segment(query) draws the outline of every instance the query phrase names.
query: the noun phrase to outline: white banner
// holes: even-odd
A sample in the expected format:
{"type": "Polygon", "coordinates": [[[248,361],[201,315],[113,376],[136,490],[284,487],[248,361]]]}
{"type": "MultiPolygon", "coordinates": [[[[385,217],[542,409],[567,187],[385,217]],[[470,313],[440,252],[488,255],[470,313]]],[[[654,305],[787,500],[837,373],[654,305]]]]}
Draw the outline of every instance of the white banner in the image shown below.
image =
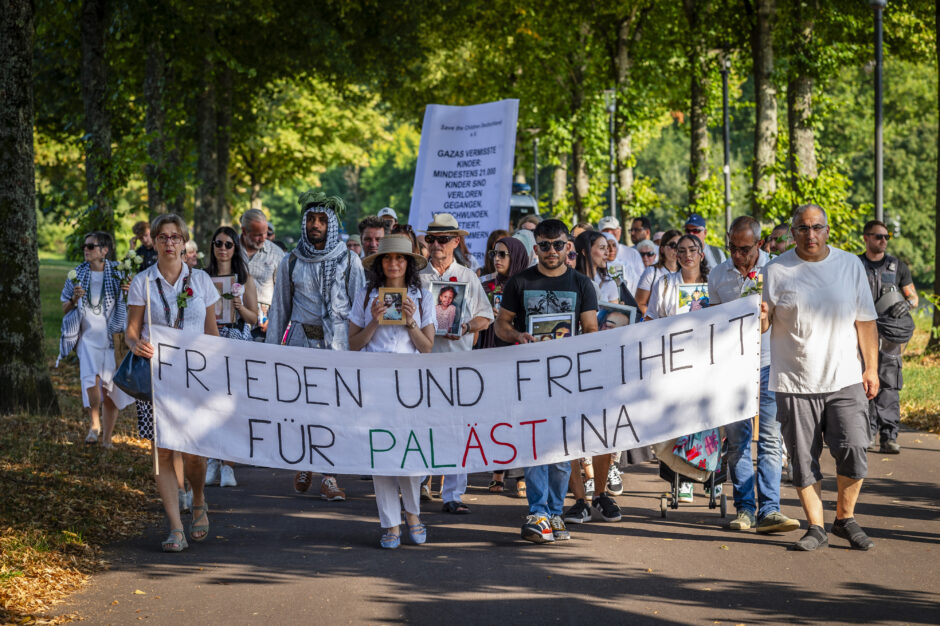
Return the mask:
{"type": "Polygon", "coordinates": [[[425,112],[408,223],[416,230],[425,229],[436,213],[446,212],[454,216],[462,229],[469,232],[466,242],[472,254],[483,264],[487,238],[492,230],[508,228],[518,106],[518,99],[510,99],[472,106],[428,105],[425,112]]]}
{"type": "Polygon", "coordinates": [[[253,465],[346,474],[414,475],[488,471],[543,464],[644,446],[755,416],[758,411],[760,353],[759,297],[755,296],[679,316],[560,340],[462,353],[407,355],[343,352],[280,346],[193,335],[160,326],[151,328],[156,354],[152,361],[157,440],[161,447],[253,465]]]}

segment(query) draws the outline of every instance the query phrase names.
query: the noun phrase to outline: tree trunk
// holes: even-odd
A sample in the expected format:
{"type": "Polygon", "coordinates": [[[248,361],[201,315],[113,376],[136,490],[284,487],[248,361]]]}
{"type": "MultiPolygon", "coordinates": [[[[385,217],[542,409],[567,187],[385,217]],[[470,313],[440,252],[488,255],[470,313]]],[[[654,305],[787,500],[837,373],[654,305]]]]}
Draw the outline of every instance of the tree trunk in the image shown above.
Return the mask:
{"type": "Polygon", "coordinates": [[[700,26],[703,19],[707,19],[709,0],[684,0],[684,6],[689,28],[689,32],[692,43],[688,49],[690,73],[690,163],[688,189],[690,210],[694,210],[701,199],[703,184],[709,179],[709,140],[707,124],[707,114],[709,85],[707,49],[700,26]]]}
{"type": "Polygon", "coordinates": [[[146,104],[145,129],[148,135],[148,154],[149,160],[145,167],[145,172],[147,180],[149,216],[151,221],[156,215],[167,212],[166,183],[168,177],[165,153],[166,149],[164,100],[166,62],[163,50],[158,36],[151,36],[147,43],[143,91],[146,104]]]}
{"type": "Polygon", "coordinates": [[[572,165],[575,177],[573,188],[573,208],[575,215],[575,223],[582,221],[585,205],[585,201],[589,193],[589,179],[584,151],[584,144],[582,138],[576,138],[572,145],[572,165]]]}
{"type": "Polygon", "coordinates": [[[108,26],[108,0],[83,0],[80,22],[81,40],[81,92],[84,112],[86,180],[87,194],[91,208],[87,226],[113,234],[114,227],[112,203],[110,195],[113,191],[108,183],[108,167],[111,156],[111,126],[106,104],[107,94],[107,63],[105,57],[105,39],[108,26]]]}
{"type": "Polygon", "coordinates": [[[202,85],[198,97],[196,117],[197,131],[197,176],[198,186],[196,192],[194,215],[194,229],[193,236],[200,248],[205,248],[212,233],[219,224],[218,199],[219,184],[217,122],[215,92],[211,63],[206,61],[202,81],[202,85]]]}
{"type": "Polygon", "coordinates": [[[551,202],[552,207],[564,203],[567,190],[567,155],[562,155],[560,164],[554,167],[553,174],[553,178],[551,202]]]}
{"type": "Polygon", "coordinates": [[[250,208],[253,209],[261,210],[262,208],[261,192],[262,188],[261,184],[256,179],[252,178],[250,186],[250,208]]]}
{"type": "Polygon", "coordinates": [[[51,415],[59,413],[56,394],[49,375],[43,351],[43,322],[41,314],[36,226],[33,121],[32,66],[34,27],[33,3],[28,0],[0,0],[0,173],[0,220],[5,225],[0,231],[0,309],[4,312],[0,319],[0,414],[23,411],[51,415]]]}
{"type": "Polygon", "coordinates": [[[232,70],[226,66],[222,72],[216,98],[217,110],[217,167],[218,171],[217,212],[217,225],[231,224],[231,204],[229,200],[230,182],[229,172],[230,152],[230,135],[232,116],[232,70]]]}
{"type": "MultiPolygon", "coordinates": [[[[933,290],[936,303],[940,303],[940,159],[938,159],[936,204],[934,221],[935,229],[935,241],[934,280],[933,290]]],[[[937,333],[940,328],[940,306],[934,306],[931,334],[924,353],[935,353],[940,352],[940,337],[937,333]]],[[[940,0],[936,0],[936,25],[935,23],[937,50],[937,59],[940,63],[940,0]]],[[[938,109],[938,119],[940,119],[940,90],[937,95],[938,109]]],[[[940,155],[940,133],[938,133],[938,155],[940,155]]]]}
{"type": "Polygon", "coordinates": [[[754,159],[752,168],[752,187],[751,196],[752,216],[759,220],[763,217],[763,205],[761,200],[774,193],[776,189],[776,181],[773,173],[768,171],[776,163],[777,137],[777,91],[771,77],[774,69],[773,26],[776,9],[776,0],[756,0],[752,44],[753,68],[755,87],[756,123],[754,138],[754,159]]]}
{"type": "MultiPolygon", "coordinates": [[[[814,142],[814,132],[811,124],[813,79],[809,72],[809,68],[802,63],[796,63],[794,72],[788,81],[787,94],[789,141],[788,165],[791,183],[794,193],[798,193],[798,182],[800,178],[815,178],[817,174],[817,167],[814,142]]],[[[810,53],[813,42],[814,16],[817,2],[813,1],[808,5],[800,5],[793,42],[793,54],[796,59],[806,58],[810,53]]],[[[797,196],[796,203],[801,202],[797,196]]]]}
{"type": "Polygon", "coordinates": [[[640,35],[644,18],[653,5],[646,5],[641,10],[639,1],[631,7],[629,15],[625,16],[617,25],[617,34],[613,60],[615,91],[618,100],[615,115],[615,132],[617,167],[618,195],[620,202],[620,219],[623,224],[633,200],[634,162],[632,151],[632,130],[628,124],[628,107],[622,97],[627,91],[631,79],[632,59],[632,45],[640,35]]]}

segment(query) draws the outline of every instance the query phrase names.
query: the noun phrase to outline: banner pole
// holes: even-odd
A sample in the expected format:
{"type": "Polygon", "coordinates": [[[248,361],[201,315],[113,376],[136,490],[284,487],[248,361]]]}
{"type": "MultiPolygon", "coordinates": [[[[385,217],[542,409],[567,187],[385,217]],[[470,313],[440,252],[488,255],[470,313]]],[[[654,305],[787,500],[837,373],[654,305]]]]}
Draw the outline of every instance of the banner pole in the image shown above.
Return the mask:
{"type": "MultiPolygon", "coordinates": [[[[151,453],[153,457],[154,469],[155,476],[159,476],[159,465],[156,440],[157,438],[157,424],[155,408],[155,399],[153,381],[153,366],[151,357],[148,361],[150,372],[151,398],[151,409],[153,425],[153,438],[151,442],[151,453]]],[[[152,335],[151,316],[151,299],[150,280],[149,277],[147,281],[146,296],[147,296],[146,309],[148,336],[148,342],[152,335]]]]}

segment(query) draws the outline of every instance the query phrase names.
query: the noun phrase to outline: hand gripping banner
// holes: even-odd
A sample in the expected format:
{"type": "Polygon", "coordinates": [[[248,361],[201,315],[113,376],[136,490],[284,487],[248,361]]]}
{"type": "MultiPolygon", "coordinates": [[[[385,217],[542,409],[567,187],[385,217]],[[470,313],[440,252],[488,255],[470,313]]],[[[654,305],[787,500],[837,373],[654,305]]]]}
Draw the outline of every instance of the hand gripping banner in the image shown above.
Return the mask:
{"type": "Polygon", "coordinates": [[[678,316],[566,339],[462,353],[406,355],[330,351],[234,341],[205,335],[193,336],[160,326],[152,327],[154,408],[159,447],[259,466],[344,474],[416,475],[490,471],[543,464],[640,447],[752,417],[758,413],[760,352],[759,295],[678,316]]]}

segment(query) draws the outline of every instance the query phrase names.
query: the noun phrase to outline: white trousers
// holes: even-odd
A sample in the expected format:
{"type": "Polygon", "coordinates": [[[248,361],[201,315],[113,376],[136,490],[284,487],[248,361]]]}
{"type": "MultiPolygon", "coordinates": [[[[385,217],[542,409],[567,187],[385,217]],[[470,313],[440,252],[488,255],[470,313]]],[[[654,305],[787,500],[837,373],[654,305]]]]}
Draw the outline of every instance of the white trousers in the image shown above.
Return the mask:
{"type": "Polygon", "coordinates": [[[441,496],[443,503],[452,502],[462,502],[462,495],[466,492],[468,475],[464,473],[459,474],[452,474],[444,475],[442,485],[441,496]]]}
{"type": "Polygon", "coordinates": [[[406,512],[415,515],[420,515],[420,488],[423,477],[419,476],[373,476],[373,484],[381,528],[391,528],[399,526],[402,522],[401,510],[403,505],[406,512]],[[399,501],[399,491],[402,495],[399,501]]]}

